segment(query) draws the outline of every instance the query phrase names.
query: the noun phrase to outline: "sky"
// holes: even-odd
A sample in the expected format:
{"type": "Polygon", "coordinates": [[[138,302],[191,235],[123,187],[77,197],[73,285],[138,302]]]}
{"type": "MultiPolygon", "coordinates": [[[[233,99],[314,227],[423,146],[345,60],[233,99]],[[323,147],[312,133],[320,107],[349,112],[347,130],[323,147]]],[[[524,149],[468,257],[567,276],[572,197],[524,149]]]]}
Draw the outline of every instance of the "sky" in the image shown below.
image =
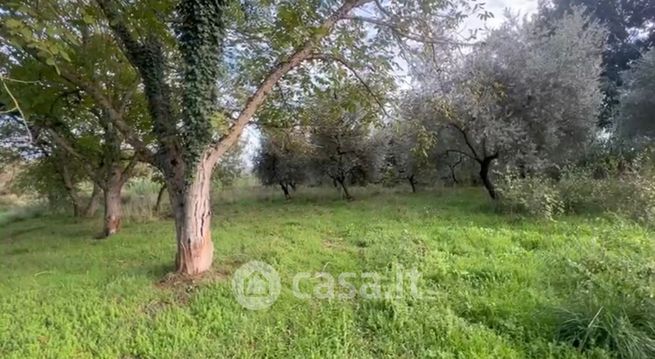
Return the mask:
{"type": "Polygon", "coordinates": [[[538,0],[487,0],[484,9],[493,13],[494,18],[487,20],[486,23],[475,17],[468,19],[464,22],[464,28],[473,29],[486,27],[493,28],[498,27],[504,20],[505,9],[509,8],[515,15],[517,12],[522,16],[532,14],[537,12],[538,0]]]}
{"type": "Polygon", "coordinates": [[[502,22],[503,18],[504,8],[510,8],[514,12],[519,11],[521,15],[530,14],[537,12],[538,0],[489,0],[486,4],[485,8],[490,11],[495,15],[495,18],[489,21],[491,26],[496,26],[502,22]]]}

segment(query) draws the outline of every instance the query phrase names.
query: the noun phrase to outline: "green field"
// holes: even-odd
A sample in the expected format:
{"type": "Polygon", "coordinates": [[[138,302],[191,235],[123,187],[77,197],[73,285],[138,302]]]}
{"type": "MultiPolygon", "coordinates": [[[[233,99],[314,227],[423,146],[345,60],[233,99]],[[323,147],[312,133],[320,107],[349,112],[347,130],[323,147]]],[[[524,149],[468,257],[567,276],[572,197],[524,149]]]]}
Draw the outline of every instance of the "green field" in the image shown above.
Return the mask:
{"type": "Polygon", "coordinates": [[[216,206],[214,223],[215,265],[211,275],[187,281],[165,275],[171,270],[175,249],[172,221],[127,222],[119,235],[103,241],[91,239],[99,227],[100,219],[82,220],[55,216],[27,219],[0,227],[0,358],[208,358],[212,357],[345,358],[413,357],[464,358],[608,358],[629,353],[630,340],[651,340],[639,337],[644,325],[641,298],[653,297],[655,264],[652,231],[616,218],[567,217],[554,222],[514,218],[495,213],[481,189],[414,194],[384,193],[375,196],[360,194],[354,202],[299,197],[291,201],[246,199],[216,206]],[[375,272],[389,278],[398,267],[415,268],[422,273],[419,289],[432,295],[421,298],[406,296],[399,299],[298,299],[291,292],[292,277],[298,272],[356,273],[375,272]],[[230,277],[240,264],[256,259],[272,265],[282,277],[281,297],[268,309],[253,312],[242,307],[233,297],[230,277]],[[604,329],[629,344],[603,340],[604,329]]]}

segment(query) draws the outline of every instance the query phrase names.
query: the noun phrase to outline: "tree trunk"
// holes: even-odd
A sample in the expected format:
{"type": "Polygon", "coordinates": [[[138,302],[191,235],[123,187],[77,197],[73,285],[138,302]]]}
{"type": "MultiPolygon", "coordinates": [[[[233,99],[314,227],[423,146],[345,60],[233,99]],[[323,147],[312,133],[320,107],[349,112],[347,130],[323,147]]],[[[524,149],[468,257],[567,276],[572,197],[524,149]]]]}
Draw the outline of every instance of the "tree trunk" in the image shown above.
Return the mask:
{"type": "Polygon", "coordinates": [[[76,217],[81,217],[83,212],[79,203],[79,202],[73,199],[72,198],[71,202],[73,210],[73,216],[76,217]]]}
{"type": "Polygon", "coordinates": [[[162,200],[167,188],[166,184],[163,184],[160,188],[156,201],[155,207],[154,208],[154,212],[157,214],[159,214],[161,209],[161,204],[162,200]]]}
{"type": "Polygon", "coordinates": [[[279,182],[281,189],[282,189],[284,193],[285,199],[289,200],[291,197],[289,191],[288,185],[287,185],[282,181],[279,182]]]}
{"type": "Polygon", "coordinates": [[[198,163],[191,180],[184,178],[183,172],[173,177],[167,174],[167,185],[171,204],[175,219],[177,245],[176,270],[179,274],[194,275],[207,271],[211,266],[213,258],[213,245],[210,232],[211,218],[210,193],[212,168],[206,159],[198,163]]]}
{"type": "Polygon", "coordinates": [[[455,171],[455,167],[453,166],[449,166],[450,170],[451,176],[452,179],[454,184],[459,184],[459,180],[458,182],[455,171]]]}
{"type": "Polygon", "coordinates": [[[84,210],[84,214],[82,214],[86,217],[93,217],[95,214],[99,205],[101,193],[101,189],[98,185],[94,183],[92,193],[88,203],[84,210]]]}
{"type": "Polygon", "coordinates": [[[416,188],[415,178],[414,176],[410,176],[409,178],[408,176],[408,180],[410,184],[412,191],[412,193],[416,193],[417,189],[416,188]]]}
{"type": "Polygon", "coordinates": [[[60,159],[54,159],[58,162],[60,175],[65,189],[71,203],[74,217],[78,217],[82,216],[83,212],[81,200],[77,192],[77,188],[70,172],[68,166],[65,162],[60,159]]]}
{"type": "Polygon", "coordinates": [[[337,181],[343,190],[344,195],[347,200],[351,200],[353,199],[349,192],[347,187],[345,183],[345,179],[341,178],[339,178],[335,181],[337,181]]]}
{"type": "Polygon", "coordinates": [[[495,188],[489,177],[489,173],[491,165],[493,161],[497,156],[490,156],[492,157],[487,157],[483,159],[480,163],[480,177],[488,193],[493,200],[497,199],[497,196],[495,188]]]}
{"type": "Polygon", "coordinates": [[[112,183],[112,180],[107,186],[104,192],[104,219],[103,236],[105,238],[117,233],[120,229],[121,225],[122,209],[121,197],[122,183],[112,183]]]}
{"type": "Polygon", "coordinates": [[[117,233],[120,230],[122,217],[122,207],[121,196],[122,188],[125,182],[124,172],[121,166],[117,164],[110,167],[104,179],[103,187],[104,195],[104,225],[102,234],[104,239],[105,238],[117,233]]]}

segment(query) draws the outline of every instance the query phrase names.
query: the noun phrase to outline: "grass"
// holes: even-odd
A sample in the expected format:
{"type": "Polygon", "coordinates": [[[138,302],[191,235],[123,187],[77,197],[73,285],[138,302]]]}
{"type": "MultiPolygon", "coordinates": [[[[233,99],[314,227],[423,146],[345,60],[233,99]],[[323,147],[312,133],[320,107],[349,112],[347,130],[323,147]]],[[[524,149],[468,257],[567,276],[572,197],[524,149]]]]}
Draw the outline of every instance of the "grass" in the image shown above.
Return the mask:
{"type": "Polygon", "coordinates": [[[652,297],[655,292],[652,231],[617,218],[567,217],[555,222],[512,218],[495,213],[479,189],[412,193],[359,194],[357,200],[349,203],[328,195],[306,195],[288,202],[268,195],[264,198],[218,195],[214,221],[215,267],[211,275],[194,281],[161,281],[170,270],[175,250],[171,220],[128,221],[120,234],[104,242],[90,239],[97,231],[100,219],[80,220],[57,216],[27,219],[0,227],[0,358],[196,358],[219,357],[343,358],[416,357],[459,358],[609,358],[622,356],[621,347],[595,342],[583,335],[584,345],[571,339],[595,324],[597,307],[578,308],[580,296],[595,297],[594,305],[603,307],[604,293],[636,299],[652,297]],[[432,298],[303,300],[292,296],[291,279],[298,272],[358,273],[376,272],[389,278],[398,266],[421,271],[420,289],[433,292],[432,298]],[[236,267],[253,259],[271,264],[283,278],[281,296],[268,310],[252,311],[242,308],[232,295],[230,278],[236,267]]]}

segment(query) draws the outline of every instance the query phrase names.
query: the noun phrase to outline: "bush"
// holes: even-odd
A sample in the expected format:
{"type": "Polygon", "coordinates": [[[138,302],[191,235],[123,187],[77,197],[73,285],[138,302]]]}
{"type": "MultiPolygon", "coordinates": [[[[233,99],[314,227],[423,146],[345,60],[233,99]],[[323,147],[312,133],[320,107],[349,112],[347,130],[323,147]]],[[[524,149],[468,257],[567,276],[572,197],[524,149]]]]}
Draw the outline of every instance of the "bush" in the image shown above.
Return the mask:
{"type": "Polygon", "coordinates": [[[624,184],[625,189],[621,191],[621,198],[616,198],[619,212],[645,224],[651,224],[655,223],[655,176],[651,173],[641,174],[643,173],[637,173],[624,184]]]}
{"type": "Polygon", "coordinates": [[[607,179],[593,179],[593,170],[586,168],[573,168],[563,171],[560,179],[556,184],[557,189],[562,199],[565,213],[580,213],[603,212],[606,194],[607,179]]]}
{"type": "Polygon", "coordinates": [[[513,173],[502,174],[499,187],[500,200],[497,207],[502,211],[550,219],[560,214],[569,213],[613,213],[649,225],[655,223],[655,170],[649,156],[641,155],[628,163],[623,162],[619,165],[597,164],[593,166],[567,168],[563,170],[558,181],[542,175],[520,177],[513,173]],[[602,176],[596,175],[602,172],[602,176]]]}
{"type": "Polygon", "coordinates": [[[498,203],[498,207],[501,211],[521,214],[548,219],[550,220],[563,212],[564,208],[560,193],[555,186],[552,180],[542,177],[535,176],[522,178],[514,173],[506,173],[501,179],[498,191],[501,199],[498,203]]]}

